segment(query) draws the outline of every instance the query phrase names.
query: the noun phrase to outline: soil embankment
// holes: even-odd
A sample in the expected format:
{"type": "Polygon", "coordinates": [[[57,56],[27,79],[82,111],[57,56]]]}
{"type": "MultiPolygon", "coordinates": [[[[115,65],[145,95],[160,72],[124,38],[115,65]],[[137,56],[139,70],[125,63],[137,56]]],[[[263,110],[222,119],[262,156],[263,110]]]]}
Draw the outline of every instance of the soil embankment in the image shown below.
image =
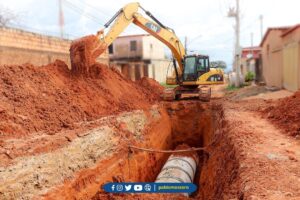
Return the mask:
{"type": "Polygon", "coordinates": [[[291,96],[274,101],[270,101],[270,103],[265,107],[267,108],[262,109],[262,113],[271,121],[278,127],[285,131],[288,135],[295,136],[300,136],[300,91],[297,91],[291,96]]]}
{"type": "Polygon", "coordinates": [[[76,122],[89,121],[105,116],[138,109],[145,109],[159,100],[160,95],[162,88],[159,84],[147,79],[141,80],[142,84],[136,83],[126,79],[116,69],[109,69],[107,66],[97,63],[89,67],[88,74],[84,73],[79,76],[69,69],[67,65],[61,61],[57,61],[46,66],[36,67],[29,64],[17,66],[0,66],[0,99],[1,103],[0,108],[0,131],[1,137],[16,137],[35,132],[43,131],[51,134],[59,131],[63,129],[71,129],[76,128],[76,122]]]}

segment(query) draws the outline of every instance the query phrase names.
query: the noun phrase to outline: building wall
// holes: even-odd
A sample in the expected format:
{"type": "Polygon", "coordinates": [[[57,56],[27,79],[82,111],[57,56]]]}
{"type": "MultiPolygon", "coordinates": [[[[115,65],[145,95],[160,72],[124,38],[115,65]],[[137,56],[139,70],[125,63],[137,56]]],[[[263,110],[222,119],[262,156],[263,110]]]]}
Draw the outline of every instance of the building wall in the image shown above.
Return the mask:
{"type": "Polygon", "coordinates": [[[114,61],[110,62],[111,66],[112,66],[118,69],[123,75],[124,76],[134,81],[144,77],[147,77],[152,78],[161,83],[165,83],[166,82],[166,78],[168,67],[171,61],[167,60],[151,60],[151,63],[147,62],[145,62],[141,60],[142,61],[134,61],[126,62],[114,61]]]}
{"type": "Polygon", "coordinates": [[[168,69],[170,62],[169,60],[152,60],[151,64],[149,64],[148,71],[148,77],[152,78],[161,83],[165,83],[166,82],[166,78],[168,69]]]}
{"type": "Polygon", "coordinates": [[[300,28],[297,29],[284,37],[283,38],[283,84],[286,89],[293,91],[300,89],[300,28]]]}
{"type": "Polygon", "coordinates": [[[142,38],[143,42],[143,59],[165,59],[164,44],[154,37],[152,36],[146,36],[142,38]]]}
{"type": "Polygon", "coordinates": [[[142,35],[122,36],[117,38],[113,43],[113,53],[109,55],[110,59],[111,65],[116,67],[126,77],[132,80],[137,80],[145,76],[152,78],[159,82],[165,82],[168,68],[170,61],[165,58],[164,44],[152,36],[147,34],[142,35]],[[137,41],[137,51],[130,51],[130,41],[137,41]]]}
{"type": "Polygon", "coordinates": [[[299,50],[299,46],[298,43],[290,43],[285,46],[283,52],[283,86],[287,89],[293,91],[294,91],[298,90],[299,86],[299,58],[298,54],[299,50]]]}
{"type": "Polygon", "coordinates": [[[143,34],[143,35],[121,36],[116,39],[113,43],[113,53],[109,55],[112,60],[121,59],[133,58],[146,59],[164,59],[165,57],[164,48],[164,44],[152,36],[151,35],[143,34]],[[132,41],[136,41],[137,43],[137,50],[135,51],[131,51],[130,48],[130,42],[132,41]]]}
{"type": "Polygon", "coordinates": [[[242,74],[244,77],[246,76],[248,72],[253,72],[255,75],[255,80],[260,82],[261,80],[262,82],[261,62],[260,64],[261,48],[259,47],[247,47],[242,49],[241,62],[241,66],[242,66],[241,70],[242,74]]]}
{"type": "Polygon", "coordinates": [[[263,76],[265,81],[268,86],[275,86],[281,88],[283,87],[283,80],[282,75],[283,71],[282,67],[283,63],[282,52],[282,40],[281,36],[282,32],[281,30],[271,30],[268,36],[264,42],[262,48],[263,76]]]}
{"type": "Polygon", "coordinates": [[[248,61],[247,60],[249,59],[245,58],[241,58],[241,73],[245,78],[246,73],[247,75],[248,69],[248,61]]]}
{"type": "Polygon", "coordinates": [[[113,47],[113,52],[114,53],[110,54],[110,59],[114,60],[117,59],[137,58],[142,58],[143,54],[142,37],[138,35],[134,36],[123,36],[119,37],[112,43],[113,47]],[[130,48],[130,42],[132,41],[136,41],[137,43],[137,47],[136,51],[131,51],[130,48]]]}
{"type": "MultiPolygon", "coordinates": [[[[70,66],[69,48],[72,40],[61,39],[61,38],[47,36],[21,30],[17,29],[0,27],[0,65],[6,64],[10,65],[14,65],[26,63],[31,63],[35,65],[45,65],[57,59],[63,60],[65,62],[70,66]]],[[[108,57],[108,53],[106,52],[100,56],[97,60],[106,64],[109,62],[108,57]]]]}

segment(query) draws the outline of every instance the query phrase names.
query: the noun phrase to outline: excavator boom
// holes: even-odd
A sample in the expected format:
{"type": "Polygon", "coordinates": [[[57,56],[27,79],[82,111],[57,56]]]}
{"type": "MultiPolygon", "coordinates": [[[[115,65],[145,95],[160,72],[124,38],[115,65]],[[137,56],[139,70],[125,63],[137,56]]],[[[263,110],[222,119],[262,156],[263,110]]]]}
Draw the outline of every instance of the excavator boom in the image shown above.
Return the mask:
{"type": "Polygon", "coordinates": [[[90,35],[79,39],[74,41],[71,45],[70,52],[72,69],[81,72],[88,69],[88,65],[89,66],[95,63],[95,59],[100,56],[115,39],[126,29],[129,24],[133,23],[155,37],[166,45],[172,52],[173,56],[176,60],[179,68],[175,67],[176,75],[182,74],[183,68],[183,59],[185,55],[185,50],[182,44],[179,39],[175,34],[173,30],[165,26],[161,23],[148,11],[147,11],[140,6],[139,3],[129,3],[117,12],[105,25],[106,29],[109,25],[110,27],[109,31],[105,35],[103,30],[99,31],[96,35],[90,35]],[[146,18],[138,12],[140,7],[152,20],[146,18]]]}

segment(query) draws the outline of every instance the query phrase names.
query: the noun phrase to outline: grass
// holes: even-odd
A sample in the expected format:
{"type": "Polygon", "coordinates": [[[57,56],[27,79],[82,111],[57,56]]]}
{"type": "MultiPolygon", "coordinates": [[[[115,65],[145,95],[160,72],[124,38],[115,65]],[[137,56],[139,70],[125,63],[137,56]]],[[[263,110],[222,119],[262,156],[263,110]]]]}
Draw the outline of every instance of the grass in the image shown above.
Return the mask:
{"type": "Polygon", "coordinates": [[[166,83],[162,82],[159,84],[166,88],[174,88],[178,86],[179,85],[167,85],[166,83]]]}
{"type": "Polygon", "coordinates": [[[228,85],[226,89],[226,90],[231,91],[237,90],[242,88],[245,86],[243,85],[239,86],[241,87],[237,87],[233,85],[228,85]]]}

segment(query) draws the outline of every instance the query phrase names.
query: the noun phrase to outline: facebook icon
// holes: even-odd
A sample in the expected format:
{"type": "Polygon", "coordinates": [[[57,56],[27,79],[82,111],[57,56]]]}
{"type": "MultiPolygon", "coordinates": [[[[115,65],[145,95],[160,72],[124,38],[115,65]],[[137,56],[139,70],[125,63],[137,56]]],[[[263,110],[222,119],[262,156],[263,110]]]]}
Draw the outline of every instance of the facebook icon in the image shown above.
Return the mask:
{"type": "Polygon", "coordinates": [[[114,191],[115,187],[115,185],[112,185],[111,188],[112,191],[114,191]]]}

